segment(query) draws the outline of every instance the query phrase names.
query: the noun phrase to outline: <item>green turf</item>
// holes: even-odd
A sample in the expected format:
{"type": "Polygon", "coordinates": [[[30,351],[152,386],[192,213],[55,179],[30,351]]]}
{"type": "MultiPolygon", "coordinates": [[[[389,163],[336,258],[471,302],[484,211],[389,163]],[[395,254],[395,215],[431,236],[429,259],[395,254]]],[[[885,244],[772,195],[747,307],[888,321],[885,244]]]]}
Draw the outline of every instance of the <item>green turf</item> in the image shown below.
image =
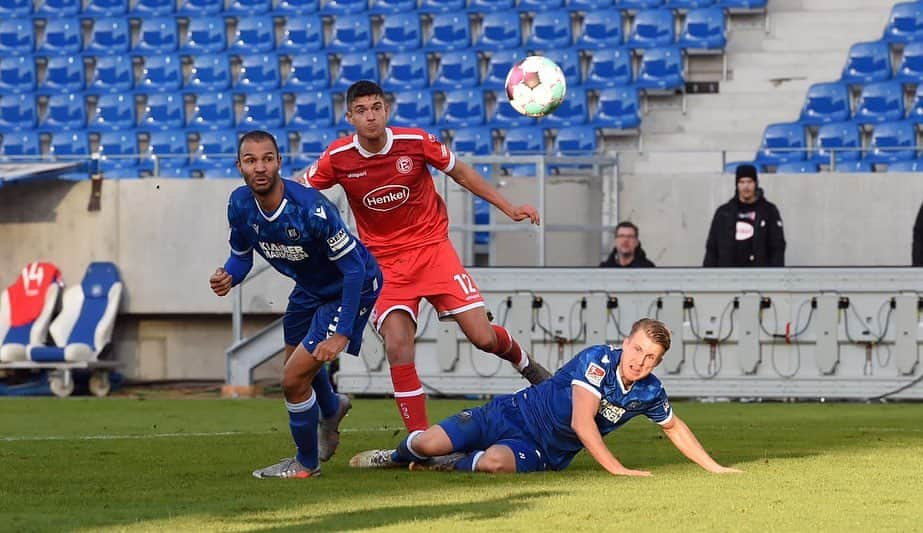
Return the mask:
{"type": "MultiPolygon", "coordinates": [[[[677,402],[674,406],[718,461],[747,471],[739,476],[713,476],[682,458],[653,423],[638,419],[608,437],[607,442],[625,466],[653,470],[652,479],[610,477],[583,453],[566,472],[497,476],[427,472],[350,470],[347,458],[363,448],[394,446],[400,425],[391,400],[358,400],[345,423],[342,447],[317,480],[256,480],[249,473],[292,453],[286,417],[280,400],[157,400],[111,399],[7,399],[0,402],[0,531],[93,530],[232,531],[274,529],[297,531],[350,530],[376,528],[405,531],[615,531],[631,528],[652,531],[920,531],[923,525],[923,404],[864,405],[848,404],[702,404],[677,402]],[[84,438],[121,435],[141,438],[84,438]]],[[[430,401],[430,417],[435,421],[473,402],[430,401]]]]}

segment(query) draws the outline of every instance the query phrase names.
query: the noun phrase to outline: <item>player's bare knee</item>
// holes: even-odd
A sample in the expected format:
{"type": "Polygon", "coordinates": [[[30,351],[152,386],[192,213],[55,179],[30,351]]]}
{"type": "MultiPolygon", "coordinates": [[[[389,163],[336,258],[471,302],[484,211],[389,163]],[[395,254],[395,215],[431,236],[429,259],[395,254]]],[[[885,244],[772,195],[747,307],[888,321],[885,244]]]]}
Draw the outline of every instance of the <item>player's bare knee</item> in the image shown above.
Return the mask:
{"type": "Polygon", "coordinates": [[[385,338],[384,346],[387,358],[389,362],[392,366],[396,364],[411,364],[414,360],[414,350],[413,337],[403,338],[400,336],[390,336],[385,338]]]}
{"type": "Polygon", "coordinates": [[[298,399],[303,396],[309,396],[308,392],[310,387],[310,379],[306,379],[303,373],[295,371],[293,367],[287,366],[284,371],[281,384],[285,398],[290,401],[298,399]]]}
{"type": "Polygon", "coordinates": [[[508,473],[515,472],[515,465],[511,468],[503,458],[498,455],[490,453],[486,453],[477,461],[476,470],[487,473],[508,473]]]}
{"type": "Polygon", "coordinates": [[[493,352],[496,347],[496,336],[491,328],[485,330],[472,332],[467,335],[470,342],[480,350],[487,352],[493,352]]]}

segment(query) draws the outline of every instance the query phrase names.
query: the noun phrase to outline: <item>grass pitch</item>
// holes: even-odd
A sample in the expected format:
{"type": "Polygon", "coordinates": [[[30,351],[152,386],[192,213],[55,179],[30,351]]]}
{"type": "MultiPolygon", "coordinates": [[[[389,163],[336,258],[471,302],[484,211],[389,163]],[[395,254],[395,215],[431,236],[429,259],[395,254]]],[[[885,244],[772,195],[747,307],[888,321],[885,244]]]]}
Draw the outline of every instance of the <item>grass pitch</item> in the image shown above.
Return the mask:
{"type": "MultiPolygon", "coordinates": [[[[673,406],[718,461],[746,470],[742,476],[710,475],[680,455],[654,424],[640,418],[607,437],[608,444],[625,466],[653,470],[653,478],[610,477],[583,452],[567,471],[513,476],[394,471],[355,471],[346,466],[350,456],[363,448],[394,447],[402,431],[392,400],[357,400],[345,423],[341,447],[317,480],[257,480],[249,472],[293,453],[282,400],[246,400],[113,398],[105,399],[0,399],[0,531],[83,530],[237,531],[266,530],[313,531],[373,529],[399,531],[614,531],[629,528],[645,531],[922,531],[923,519],[923,404],[705,404],[677,402],[673,406]]],[[[430,419],[436,421],[478,401],[430,401],[430,419]]]]}

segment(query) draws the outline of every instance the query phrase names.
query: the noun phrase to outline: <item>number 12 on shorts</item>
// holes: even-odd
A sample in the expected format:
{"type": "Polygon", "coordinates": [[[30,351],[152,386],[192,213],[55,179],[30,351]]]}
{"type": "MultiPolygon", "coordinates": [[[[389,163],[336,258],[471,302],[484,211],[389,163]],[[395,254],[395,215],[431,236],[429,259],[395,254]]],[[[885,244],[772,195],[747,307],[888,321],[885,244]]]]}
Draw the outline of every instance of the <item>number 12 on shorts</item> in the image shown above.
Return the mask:
{"type": "Polygon", "coordinates": [[[475,286],[469,275],[465,273],[461,273],[453,276],[453,278],[457,281],[465,295],[477,294],[478,290],[475,286]]]}

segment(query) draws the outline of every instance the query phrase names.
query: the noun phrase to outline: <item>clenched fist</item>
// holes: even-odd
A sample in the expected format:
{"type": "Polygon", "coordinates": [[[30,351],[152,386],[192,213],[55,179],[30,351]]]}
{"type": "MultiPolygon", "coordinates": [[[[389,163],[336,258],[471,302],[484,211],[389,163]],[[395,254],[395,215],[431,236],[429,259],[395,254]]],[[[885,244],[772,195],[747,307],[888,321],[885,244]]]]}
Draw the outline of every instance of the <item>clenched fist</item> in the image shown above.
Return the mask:
{"type": "Polygon", "coordinates": [[[210,287],[215,294],[223,297],[229,292],[232,287],[233,279],[231,275],[222,267],[219,267],[210,278],[210,287]]]}

